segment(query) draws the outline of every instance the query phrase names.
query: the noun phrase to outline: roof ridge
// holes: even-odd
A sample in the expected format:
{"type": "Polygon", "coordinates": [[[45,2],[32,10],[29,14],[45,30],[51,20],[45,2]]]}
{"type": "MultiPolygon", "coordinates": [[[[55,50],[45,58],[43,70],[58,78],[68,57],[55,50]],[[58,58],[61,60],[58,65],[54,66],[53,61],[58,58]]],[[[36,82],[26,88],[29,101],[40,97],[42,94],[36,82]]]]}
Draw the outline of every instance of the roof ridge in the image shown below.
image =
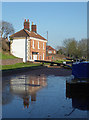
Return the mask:
{"type": "MultiPolygon", "coordinates": [[[[25,31],[27,30],[23,29],[25,33],[29,36],[29,34],[25,31]]],[[[29,31],[28,30],[28,32],[29,32],[29,31]]]]}
{"type": "Polygon", "coordinates": [[[44,37],[37,33],[31,31],[25,30],[27,29],[23,29],[19,31],[10,36],[11,37],[22,37],[20,36],[25,37],[32,37],[44,40],[48,41],[44,38],[44,37]]]}
{"type": "Polygon", "coordinates": [[[49,45],[47,46],[49,50],[50,49],[57,50],[53,48],[53,47],[49,45]]]}

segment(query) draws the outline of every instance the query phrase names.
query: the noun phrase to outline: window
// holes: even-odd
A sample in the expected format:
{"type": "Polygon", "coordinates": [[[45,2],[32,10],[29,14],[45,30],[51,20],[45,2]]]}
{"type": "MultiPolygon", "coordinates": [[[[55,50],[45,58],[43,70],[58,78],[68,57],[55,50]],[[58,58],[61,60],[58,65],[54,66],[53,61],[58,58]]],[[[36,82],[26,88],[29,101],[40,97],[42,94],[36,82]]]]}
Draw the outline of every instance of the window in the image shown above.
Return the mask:
{"type": "Polygon", "coordinates": [[[40,49],[39,46],[39,40],[38,43],[38,49],[40,49]]]}
{"type": "Polygon", "coordinates": [[[33,50],[34,48],[34,39],[33,41],[33,50]]]}
{"type": "Polygon", "coordinates": [[[40,84],[39,77],[38,78],[38,86],[40,84]]]}
{"type": "Polygon", "coordinates": [[[43,54],[43,61],[44,59],[44,52],[43,54]]]}
{"type": "Polygon", "coordinates": [[[56,52],[57,51],[54,51],[54,55],[56,52]]]}
{"type": "Polygon", "coordinates": [[[30,60],[32,60],[32,55],[30,55],[30,60]]]}
{"type": "Polygon", "coordinates": [[[38,61],[39,59],[39,52],[38,54],[38,61]]]}
{"type": "Polygon", "coordinates": [[[47,52],[51,54],[53,52],[50,50],[47,52]]]}
{"type": "Polygon", "coordinates": [[[34,80],[32,80],[32,84],[34,84],[34,80]]]}
{"type": "Polygon", "coordinates": [[[43,51],[44,49],[44,42],[43,44],[43,51]]]}

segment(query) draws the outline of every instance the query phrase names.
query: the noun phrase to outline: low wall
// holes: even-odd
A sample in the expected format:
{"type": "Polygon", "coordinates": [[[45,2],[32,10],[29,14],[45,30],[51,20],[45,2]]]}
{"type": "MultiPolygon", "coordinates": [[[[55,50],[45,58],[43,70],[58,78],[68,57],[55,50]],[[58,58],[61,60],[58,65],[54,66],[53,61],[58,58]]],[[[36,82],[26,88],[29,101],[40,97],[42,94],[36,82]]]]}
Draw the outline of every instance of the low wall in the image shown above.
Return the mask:
{"type": "Polygon", "coordinates": [[[10,65],[18,63],[23,63],[23,59],[7,59],[5,60],[0,60],[0,65],[10,65]]]}

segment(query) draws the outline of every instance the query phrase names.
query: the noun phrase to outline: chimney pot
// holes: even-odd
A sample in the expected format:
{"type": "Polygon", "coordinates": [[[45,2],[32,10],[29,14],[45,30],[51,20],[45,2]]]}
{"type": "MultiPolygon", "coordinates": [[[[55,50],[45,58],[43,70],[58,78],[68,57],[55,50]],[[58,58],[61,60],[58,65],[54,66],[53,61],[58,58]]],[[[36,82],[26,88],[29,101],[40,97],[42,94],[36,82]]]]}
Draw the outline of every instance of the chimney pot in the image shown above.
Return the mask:
{"type": "Polygon", "coordinates": [[[27,22],[25,18],[24,25],[24,29],[28,29],[26,30],[30,31],[29,25],[30,27],[29,23],[30,25],[29,20],[28,18],[27,22]]]}
{"type": "Polygon", "coordinates": [[[33,21],[32,24],[33,26],[33,21]]]}
{"type": "Polygon", "coordinates": [[[37,28],[36,24],[34,25],[32,21],[31,30],[31,31],[37,33],[37,28]]]}

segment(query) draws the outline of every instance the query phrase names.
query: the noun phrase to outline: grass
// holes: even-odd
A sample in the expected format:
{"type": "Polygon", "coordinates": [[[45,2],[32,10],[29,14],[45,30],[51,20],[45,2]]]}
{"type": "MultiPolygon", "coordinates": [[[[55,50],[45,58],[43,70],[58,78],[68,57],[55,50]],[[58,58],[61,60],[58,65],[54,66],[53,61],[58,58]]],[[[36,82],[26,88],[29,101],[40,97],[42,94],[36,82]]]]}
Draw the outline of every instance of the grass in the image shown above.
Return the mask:
{"type": "Polygon", "coordinates": [[[18,58],[8,53],[4,53],[0,52],[0,59],[15,59],[18,58]]]}
{"type": "Polygon", "coordinates": [[[61,63],[66,62],[72,62],[69,60],[65,60],[62,59],[54,61],[55,62],[61,63]]]}
{"type": "Polygon", "coordinates": [[[9,65],[2,65],[2,68],[0,69],[5,70],[14,69],[27,67],[40,66],[42,64],[36,63],[15,63],[17,64],[9,65]]]}
{"type": "Polygon", "coordinates": [[[62,59],[54,61],[60,63],[61,63],[65,61],[66,60],[60,60],[62,59]]]}

